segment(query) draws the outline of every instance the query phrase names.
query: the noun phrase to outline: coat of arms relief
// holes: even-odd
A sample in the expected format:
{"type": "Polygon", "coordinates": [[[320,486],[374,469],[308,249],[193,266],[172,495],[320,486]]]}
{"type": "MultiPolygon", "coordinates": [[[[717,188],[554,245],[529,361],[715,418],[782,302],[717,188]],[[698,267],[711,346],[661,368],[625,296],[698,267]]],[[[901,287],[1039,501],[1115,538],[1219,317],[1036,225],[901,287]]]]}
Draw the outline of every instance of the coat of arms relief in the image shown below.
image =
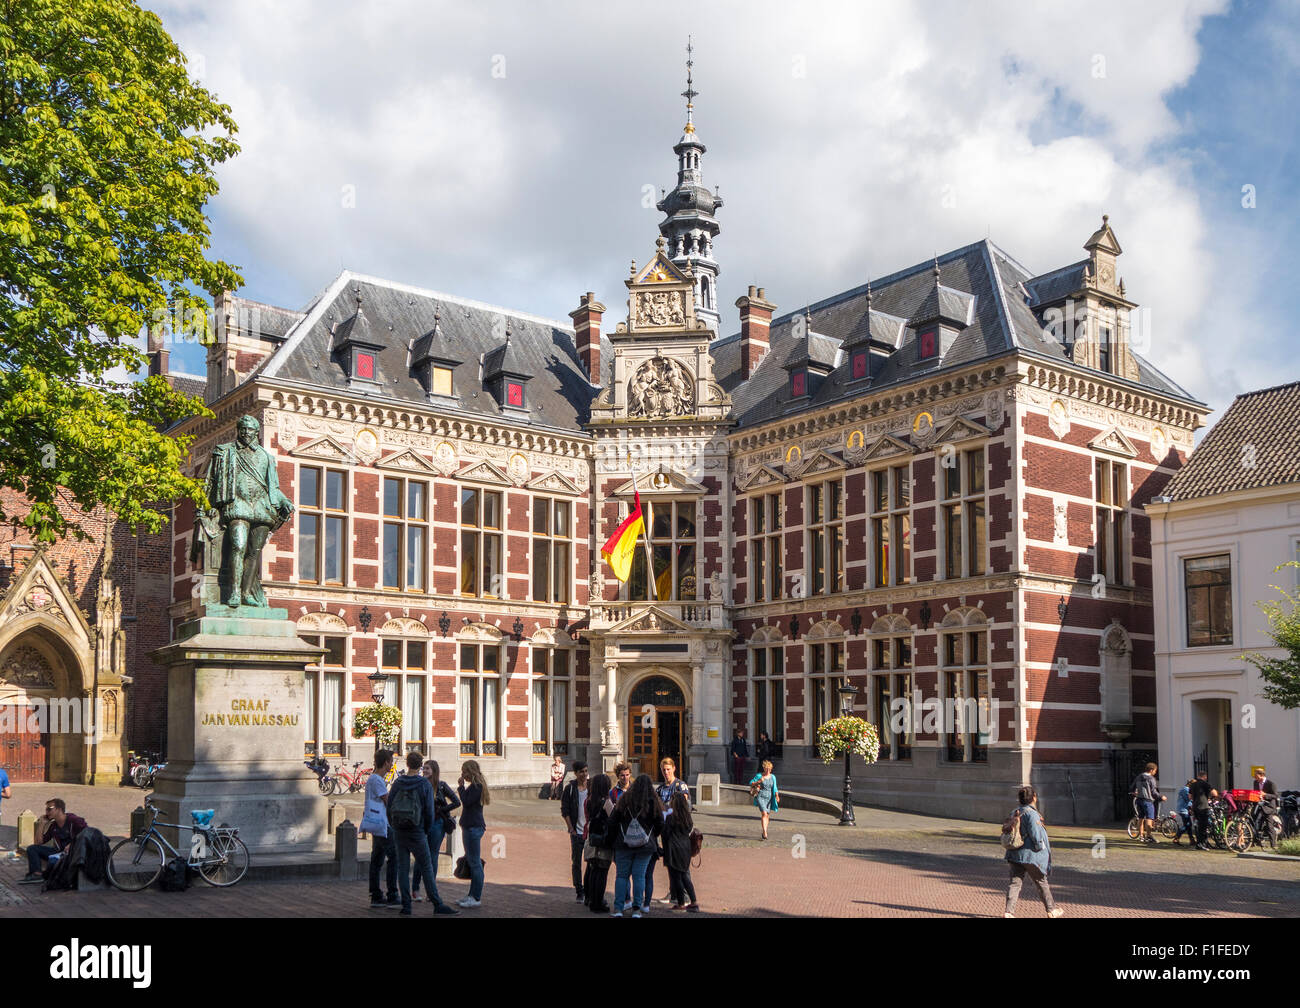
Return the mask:
{"type": "Polygon", "coordinates": [[[636,295],[634,325],[638,327],[669,326],[685,326],[685,316],[683,296],[681,291],[642,291],[636,295]]]}
{"type": "Polygon", "coordinates": [[[691,375],[682,364],[669,358],[656,356],[639,365],[628,386],[628,415],[634,417],[658,418],[672,416],[695,415],[695,396],[691,375]]]}

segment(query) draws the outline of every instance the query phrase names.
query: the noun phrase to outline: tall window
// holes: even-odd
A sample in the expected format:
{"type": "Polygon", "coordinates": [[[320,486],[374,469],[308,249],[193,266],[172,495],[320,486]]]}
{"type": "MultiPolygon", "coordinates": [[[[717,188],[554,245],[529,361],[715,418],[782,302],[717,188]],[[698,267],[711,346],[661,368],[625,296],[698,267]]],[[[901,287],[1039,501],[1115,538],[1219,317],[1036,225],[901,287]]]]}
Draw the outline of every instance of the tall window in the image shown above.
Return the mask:
{"type": "Polygon", "coordinates": [[[1097,459],[1095,463],[1096,498],[1096,572],[1102,575],[1108,584],[1120,585],[1125,583],[1124,572],[1124,548],[1128,499],[1127,466],[1108,459],[1097,459]]]}
{"type": "Polygon", "coordinates": [[[325,649],[325,655],[305,671],[304,722],[304,747],[307,754],[317,753],[326,756],[343,756],[343,724],[345,661],[348,638],[314,636],[308,635],[301,638],[309,643],[325,649]]]}
{"type": "Polygon", "coordinates": [[[910,522],[911,488],[910,463],[871,473],[871,517],[873,584],[877,587],[907,584],[911,579],[911,529],[910,522]]]}
{"type": "Polygon", "coordinates": [[[755,496],[749,500],[750,516],[749,528],[751,536],[748,546],[751,586],[750,597],[752,602],[774,601],[782,598],[782,563],[781,532],[782,525],[781,494],[773,493],[755,496]]]}
{"type": "Polygon", "coordinates": [[[979,731],[981,726],[990,727],[989,678],[987,663],[987,631],[982,630],[953,632],[942,635],[941,648],[943,694],[945,702],[943,716],[948,760],[952,762],[988,762],[988,733],[979,731]]]}
{"type": "Polygon", "coordinates": [[[1233,644],[1231,565],[1230,554],[1221,554],[1212,556],[1183,559],[1186,602],[1187,647],[1233,644]]]}
{"type": "Polygon", "coordinates": [[[534,601],[564,603],[568,602],[573,573],[570,562],[571,548],[571,503],[566,501],[537,497],[533,499],[532,580],[534,601]]]}
{"type": "Polygon", "coordinates": [[[383,588],[412,591],[424,591],[426,581],[427,517],[428,484],[424,482],[399,478],[385,477],[383,481],[383,511],[384,515],[382,568],[383,588]]]}
{"type": "Polygon", "coordinates": [[[423,750],[430,735],[429,727],[430,703],[427,670],[427,641],[384,637],[381,642],[381,669],[390,677],[385,683],[385,701],[400,708],[403,714],[399,747],[400,751],[416,748],[423,750]]]}
{"type": "Polygon", "coordinates": [[[461,755],[501,755],[503,731],[502,720],[501,665],[501,646],[494,644],[463,644],[460,648],[460,674],[458,682],[458,726],[461,755]]]}
{"type": "Polygon", "coordinates": [[[697,599],[696,570],[697,544],[696,501],[658,501],[651,503],[643,502],[654,565],[654,588],[647,583],[645,547],[639,544],[634,554],[629,583],[629,598],[633,600],[690,601],[697,599]]]}
{"type": "Polygon", "coordinates": [[[879,759],[910,760],[914,734],[914,726],[917,713],[912,707],[912,647],[909,635],[872,638],[871,718],[876,727],[881,745],[879,759]],[[903,710],[906,714],[902,732],[893,731],[895,699],[905,701],[903,710]]]}
{"type": "Polygon", "coordinates": [[[779,643],[772,646],[755,647],[751,653],[751,666],[752,708],[754,716],[752,740],[757,743],[759,732],[766,731],[770,740],[778,744],[784,743],[784,649],[779,643]]]}
{"type": "Polygon", "coordinates": [[[500,492],[463,487],[461,491],[461,579],[461,594],[500,598],[502,592],[502,496],[500,492]]]}
{"type": "Polygon", "coordinates": [[[815,750],[816,730],[826,721],[840,716],[840,701],[838,690],[844,681],[845,669],[844,646],[839,642],[809,645],[808,650],[810,717],[809,727],[811,731],[809,741],[815,750]]]}
{"type": "Polygon", "coordinates": [[[298,563],[299,581],[342,584],[345,560],[344,547],[346,540],[346,476],[343,472],[312,467],[301,467],[299,471],[298,492],[298,563]]]}
{"type": "Polygon", "coordinates": [[[950,579],[984,574],[986,569],[985,453],[982,447],[941,457],[940,471],[943,490],[942,523],[944,537],[945,577],[950,579]]]}
{"type": "Polygon", "coordinates": [[[843,490],[841,480],[835,479],[809,485],[806,489],[808,565],[808,583],[812,594],[830,594],[842,590],[843,560],[843,490]]]}
{"type": "Polygon", "coordinates": [[[531,694],[532,749],[533,755],[552,755],[556,753],[567,753],[569,749],[569,721],[572,675],[572,651],[567,649],[538,647],[532,649],[533,677],[531,694]]]}
{"type": "Polygon", "coordinates": [[[1112,373],[1112,329],[1107,325],[1099,325],[1098,335],[1099,363],[1099,370],[1108,373],[1112,373]]]}

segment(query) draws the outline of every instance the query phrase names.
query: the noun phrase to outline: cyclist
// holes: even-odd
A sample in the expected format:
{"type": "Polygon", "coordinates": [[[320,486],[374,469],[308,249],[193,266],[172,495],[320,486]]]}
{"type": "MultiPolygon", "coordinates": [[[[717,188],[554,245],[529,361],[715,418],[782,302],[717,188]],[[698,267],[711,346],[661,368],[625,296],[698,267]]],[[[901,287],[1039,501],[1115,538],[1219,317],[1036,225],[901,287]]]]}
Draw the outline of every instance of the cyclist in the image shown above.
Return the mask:
{"type": "Polygon", "coordinates": [[[1158,767],[1155,762],[1147,763],[1143,773],[1138,775],[1133,784],[1132,793],[1136,801],[1137,816],[1139,820],[1139,842],[1155,844],[1156,810],[1158,803],[1164,801],[1166,797],[1159,793],[1156,777],[1158,767]]]}

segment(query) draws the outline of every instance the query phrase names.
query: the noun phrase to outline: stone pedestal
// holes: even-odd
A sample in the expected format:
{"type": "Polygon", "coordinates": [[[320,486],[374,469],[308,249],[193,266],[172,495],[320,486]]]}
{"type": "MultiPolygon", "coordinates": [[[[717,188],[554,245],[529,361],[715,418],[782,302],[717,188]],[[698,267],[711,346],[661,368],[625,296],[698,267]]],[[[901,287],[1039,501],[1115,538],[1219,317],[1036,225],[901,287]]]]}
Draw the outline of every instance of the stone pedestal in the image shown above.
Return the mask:
{"type": "MultiPolygon", "coordinates": [[[[154,660],[168,667],[168,764],[156,777],[154,799],[164,821],[189,825],[192,809],[216,809],[214,823],[233,825],[252,853],[290,854],[333,849],[326,828],[327,802],[321,797],[316,779],[303,763],[305,665],[318,659],[323,651],[299,639],[284,610],[207,603],[201,617],[181,625],[175,641],[153,653],[154,660]]],[[[191,834],[183,832],[179,848],[188,849],[191,834]]]]}

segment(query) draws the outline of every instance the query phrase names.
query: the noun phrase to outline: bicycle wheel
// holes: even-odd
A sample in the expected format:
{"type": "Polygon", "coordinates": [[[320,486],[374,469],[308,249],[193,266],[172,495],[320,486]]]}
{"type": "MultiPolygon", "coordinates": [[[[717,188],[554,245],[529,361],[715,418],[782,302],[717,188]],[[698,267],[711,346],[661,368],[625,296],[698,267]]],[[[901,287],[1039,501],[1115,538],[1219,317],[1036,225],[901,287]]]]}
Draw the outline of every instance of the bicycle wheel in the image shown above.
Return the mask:
{"type": "Polygon", "coordinates": [[[1244,817],[1235,817],[1228,822],[1225,841],[1228,848],[1237,854],[1248,849],[1254,841],[1254,830],[1244,817]]]}
{"type": "Polygon", "coordinates": [[[1136,840],[1139,836],[1139,832],[1140,820],[1136,817],[1129,819],[1127,827],[1127,833],[1130,838],[1136,840]]]}
{"type": "Polygon", "coordinates": [[[148,767],[144,765],[136,767],[132,772],[131,778],[135,786],[143,789],[147,786],[149,775],[148,767]]]}
{"type": "Polygon", "coordinates": [[[318,783],[319,789],[322,795],[327,796],[331,795],[334,790],[334,781],[332,777],[325,775],[320,777],[318,783]]]}
{"type": "Polygon", "coordinates": [[[1173,839],[1177,837],[1179,828],[1179,822],[1167,816],[1161,820],[1160,830],[1163,836],[1168,839],[1173,839]]]}
{"type": "Polygon", "coordinates": [[[108,880],[116,887],[124,892],[135,892],[147,888],[161,875],[165,861],[164,849],[157,838],[150,835],[121,840],[112,850],[107,863],[108,880]]]}
{"type": "Polygon", "coordinates": [[[197,865],[199,872],[206,882],[217,887],[225,887],[232,886],[241,880],[247,872],[250,861],[250,857],[247,847],[238,837],[227,834],[217,834],[209,856],[197,865]]]}

